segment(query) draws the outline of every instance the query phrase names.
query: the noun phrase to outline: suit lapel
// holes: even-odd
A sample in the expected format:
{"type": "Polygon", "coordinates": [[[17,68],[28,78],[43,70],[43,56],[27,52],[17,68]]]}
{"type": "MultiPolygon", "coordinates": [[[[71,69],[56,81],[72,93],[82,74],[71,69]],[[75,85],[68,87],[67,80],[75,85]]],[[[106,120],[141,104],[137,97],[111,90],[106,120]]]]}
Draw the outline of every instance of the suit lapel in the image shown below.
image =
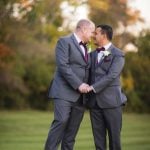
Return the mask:
{"type": "Polygon", "coordinates": [[[73,42],[77,49],[80,53],[82,57],[86,64],[87,63],[90,61],[86,62],[86,61],[84,57],[84,55],[79,45],[79,44],[75,38],[73,34],[72,33],[71,38],[73,41],[73,42]]]}
{"type": "MultiPolygon", "coordinates": [[[[102,57],[100,61],[96,66],[98,67],[101,66],[104,61],[104,60],[106,56],[104,57],[102,57]]],[[[113,44],[112,44],[107,51],[111,52],[110,53],[110,55],[112,55],[112,49],[114,48],[113,44]]],[[[96,55],[96,59],[97,61],[97,57],[96,55]]],[[[108,55],[107,57],[109,57],[108,55]]],[[[112,57],[113,56],[111,56],[111,57],[112,57]]]]}
{"type": "Polygon", "coordinates": [[[95,66],[96,68],[100,66],[102,63],[104,58],[101,58],[99,62],[97,62],[98,56],[98,54],[96,50],[95,52],[95,66]]]}

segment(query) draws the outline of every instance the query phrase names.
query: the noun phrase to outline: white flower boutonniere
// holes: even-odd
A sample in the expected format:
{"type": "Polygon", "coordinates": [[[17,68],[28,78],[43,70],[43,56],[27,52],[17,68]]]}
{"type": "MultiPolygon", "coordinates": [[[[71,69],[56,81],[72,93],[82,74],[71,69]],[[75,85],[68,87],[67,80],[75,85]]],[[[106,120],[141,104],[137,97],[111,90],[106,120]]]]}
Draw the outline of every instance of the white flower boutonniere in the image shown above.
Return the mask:
{"type": "Polygon", "coordinates": [[[111,54],[110,51],[106,50],[104,51],[102,51],[104,57],[106,57],[110,55],[111,54]]]}

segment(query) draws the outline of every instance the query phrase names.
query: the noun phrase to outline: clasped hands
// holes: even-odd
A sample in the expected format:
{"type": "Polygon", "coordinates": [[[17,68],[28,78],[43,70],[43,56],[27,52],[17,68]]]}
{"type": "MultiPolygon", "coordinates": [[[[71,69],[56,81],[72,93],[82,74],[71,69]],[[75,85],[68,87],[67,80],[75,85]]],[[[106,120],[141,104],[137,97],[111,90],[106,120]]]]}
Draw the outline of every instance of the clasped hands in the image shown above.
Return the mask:
{"type": "Polygon", "coordinates": [[[83,83],[79,86],[78,91],[79,89],[80,93],[87,93],[93,90],[93,87],[88,85],[89,84],[83,83]]]}

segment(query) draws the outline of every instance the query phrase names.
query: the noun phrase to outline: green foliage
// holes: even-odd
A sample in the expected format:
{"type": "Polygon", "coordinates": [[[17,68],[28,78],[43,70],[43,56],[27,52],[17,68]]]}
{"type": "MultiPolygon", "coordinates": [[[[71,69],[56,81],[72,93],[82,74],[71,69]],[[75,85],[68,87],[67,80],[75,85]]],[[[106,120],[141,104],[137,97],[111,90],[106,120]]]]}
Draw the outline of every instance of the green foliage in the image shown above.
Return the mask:
{"type": "Polygon", "coordinates": [[[46,97],[47,93],[46,93],[48,89],[49,83],[53,76],[53,72],[54,65],[53,65],[49,63],[44,62],[44,60],[38,60],[36,57],[36,59],[29,63],[26,69],[26,73],[24,78],[26,83],[26,84],[30,90],[30,95],[28,99],[29,101],[29,103],[32,108],[41,109],[46,109],[48,104],[47,98],[46,97]]]}
{"type": "Polygon", "coordinates": [[[144,31],[143,30],[140,34],[139,38],[137,39],[136,44],[138,47],[138,51],[139,57],[149,58],[148,59],[150,58],[150,53],[149,49],[150,45],[150,31],[148,30],[144,31]]]}
{"type": "MultiPolygon", "coordinates": [[[[43,110],[48,109],[49,105],[46,95],[47,95],[47,91],[50,81],[53,77],[55,68],[55,51],[54,51],[57,39],[61,36],[66,34],[70,29],[66,29],[60,32],[58,28],[62,26],[63,20],[60,8],[61,0],[55,0],[35,1],[35,3],[31,5],[31,11],[26,11],[27,7],[22,8],[19,13],[25,12],[21,19],[12,17],[13,8],[13,4],[23,2],[18,0],[1,0],[0,3],[0,109],[24,109],[28,108],[41,109],[43,110]]],[[[150,35],[149,31],[143,32],[136,41],[134,36],[127,32],[126,27],[131,24],[133,24],[140,19],[139,15],[136,11],[130,12],[126,1],[114,0],[116,1],[108,0],[90,0],[86,1],[68,1],[71,6],[75,6],[75,9],[82,4],[88,4],[91,11],[90,10],[89,16],[97,25],[101,23],[107,23],[112,25],[116,32],[118,28],[121,24],[124,31],[123,33],[115,33],[114,40],[118,47],[122,48],[129,42],[134,42],[138,48],[138,53],[126,53],[126,63],[122,78],[123,86],[128,98],[127,111],[148,112],[150,105],[149,95],[150,91],[150,82],[149,78],[150,74],[149,66],[150,62],[150,53],[149,49],[150,45],[150,35]]]]}
{"type": "Polygon", "coordinates": [[[60,1],[56,0],[55,7],[53,7],[54,1],[47,0],[43,2],[40,1],[35,3],[32,7],[33,8],[30,12],[26,13],[20,21],[12,17],[12,13],[13,3],[17,1],[4,1],[0,2],[4,5],[1,5],[0,16],[0,109],[22,109],[26,108],[47,109],[48,105],[47,94],[48,85],[53,76],[53,74],[55,67],[54,49],[57,37],[63,33],[56,31],[61,22],[59,7],[60,1]],[[10,6],[9,10],[6,9],[8,2],[10,6]],[[54,9],[59,12],[54,14],[52,11],[54,9]],[[44,18],[46,22],[41,22],[42,18],[44,18]],[[51,17],[53,14],[53,20],[51,17]]]}
{"type": "Polygon", "coordinates": [[[129,109],[140,112],[146,111],[149,112],[150,108],[150,101],[149,97],[150,89],[150,71],[149,67],[150,63],[150,59],[149,50],[150,42],[149,30],[148,32],[138,38],[136,42],[137,42],[138,52],[136,53],[127,53],[126,56],[126,63],[125,68],[123,73],[124,81],[124,87],[127,94],[128,95],[129,109]]]}

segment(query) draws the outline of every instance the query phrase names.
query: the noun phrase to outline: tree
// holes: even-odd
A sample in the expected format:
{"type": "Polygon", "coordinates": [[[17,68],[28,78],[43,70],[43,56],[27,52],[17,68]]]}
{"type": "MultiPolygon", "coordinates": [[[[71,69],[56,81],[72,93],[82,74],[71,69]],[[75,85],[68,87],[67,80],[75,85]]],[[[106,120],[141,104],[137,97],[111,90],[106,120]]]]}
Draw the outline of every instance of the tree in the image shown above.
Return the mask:
{"type": "Polygon", "coordinates": [[[150,32],[149,30],[147,31],[142,31],[140,35],[136,42],[138,49],[138,58],[139,58],[137,62],[135,62],[136,68],[135,66],[132,70],[132,73],[135,78],[136,82],[135,83],[135,88],[139,96],[145,105],[149,108],[150,108],[150,101],[149,97],[150,87],[150,80],[149,75],[150,77],[150,71],[149,67],[150,63],[150,54],[149,50],[150,44],[150,32]]]}
{"type": "Polygon", "coordinates": [[[33,1],[25,0],[21,1],[15,0],[2,0],[0,3],[0,67],[0,106],[2,108],[6,108],[13,109],[11,108],[21,109],[29,107],[41,109],[46,109],[48,105],[47,104],[46,94],[49,82],[53,75],[53,71],[55,67],[54,54],[54,47],[57,37],[61,35],[64,32],[58,32],[57,29],[61,24],[62,21],[61,16],[60,8],[59,6],[61,2],[60,0],[52,1],[47,0],[43,2],[44,1],[33,1]],[[15,15],[15,13],[19,15],[15,15]]]}
{"type": "Polygon", "coordinates": [[[126,54],[126,65],[123,73],[124,81],[124,87],[127,94],[128,95],[129,109],[140,112],[148,112],[150,107],[150,102],[149,98],[150,86],[149,88],[150,82],[150,78],[149,80],[150,72],[149,68],[150,60],[150,54],[149,50],[150,44],[150,32],[148,31],[144,32],[142,32],[136,41],[136,45],[138,48],[138,52],[136,53],[131,52],[126,54]]]}
{"type": "Polygon", "coordinates": [[[143,21],[143,20],[140,16],[140,11],[130,8],[127,3],[127,0],[93,0],[88,0],[87,3],[90,9],[89,17],[97,24],[95,25],[102,24],[108,24],[112,26],[114,30],[115,38],[114,36],[114,41],[118,46],[119,48],[124,49],[125,45],[130,42],[131,43],[133,43],[135,39],[135,38],[132,33],[131,33],[127,31],[127,27],[134,24],[139,21],[143,21]],[[121,32],[119,30],[120,28],[121,32]]]}

